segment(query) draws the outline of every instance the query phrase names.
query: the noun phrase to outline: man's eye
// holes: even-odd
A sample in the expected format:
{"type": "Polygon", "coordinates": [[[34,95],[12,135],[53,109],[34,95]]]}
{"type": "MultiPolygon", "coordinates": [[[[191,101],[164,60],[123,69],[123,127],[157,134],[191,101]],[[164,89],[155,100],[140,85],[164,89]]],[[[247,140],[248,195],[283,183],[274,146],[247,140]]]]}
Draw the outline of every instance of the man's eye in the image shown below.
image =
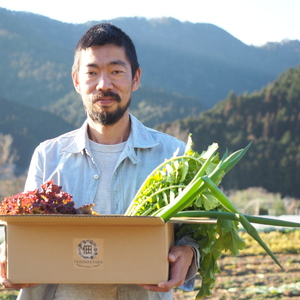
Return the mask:
{"type": "Polygon", "coordinates": [[[95,72],[91,71],[90,71],[86,73],[88,74],[86,75],[92,76],[96,74],[95,72]]]}
{"type": "Polygon", "coordinates": [[[125,72],[121,70],[115,70],[111,73],[119,75],[117,74],[122,74],[125,72]]]}

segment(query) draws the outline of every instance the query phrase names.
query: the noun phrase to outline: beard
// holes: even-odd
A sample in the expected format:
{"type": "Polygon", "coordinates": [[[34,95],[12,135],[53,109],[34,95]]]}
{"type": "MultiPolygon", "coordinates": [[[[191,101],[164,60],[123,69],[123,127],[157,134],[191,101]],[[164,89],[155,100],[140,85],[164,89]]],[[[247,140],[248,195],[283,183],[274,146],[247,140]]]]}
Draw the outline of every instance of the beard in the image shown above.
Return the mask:
{"type": "Polygon", "coordinates": [[[104,97],[109,97],[114,98],[116,102],[121,103],[121,99],[119,95],[109,91],[107,91],[100,94],[99,94],[92,99],[92,106],[89,107],[85,106],[85,109],[87,114],[94,122],[99,123],[105,126],[110,126],[116,123],[122,118],[129,107],[131,102],[131,97],[129,100],[126,104],[125,106],[118,106],[116,110],[109,112],[101,112],[97,111],[94,107],[94,105],[98,100],[99,98],[104,97]]]}

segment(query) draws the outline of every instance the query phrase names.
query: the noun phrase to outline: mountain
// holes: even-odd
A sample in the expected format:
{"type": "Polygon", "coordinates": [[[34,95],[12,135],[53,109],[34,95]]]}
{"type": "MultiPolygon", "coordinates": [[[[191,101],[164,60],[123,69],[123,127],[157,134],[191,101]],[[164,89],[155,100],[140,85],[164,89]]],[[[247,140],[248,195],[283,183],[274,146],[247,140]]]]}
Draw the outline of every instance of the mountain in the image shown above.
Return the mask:
{"type": "Polygon", "coordinates": [[[225,98],[231,89],[240,94],[246,91],[251,92],[260,88],[273,80],[281,73],[290,67],[296,67],[300,62],[300,41],[288,41],[271,46],[257,47],[246,45],[222,29],[212,24],[183,22],[170,18],[148,20],[135,18],[121,18],[112,21],[131,35],[140,55],[141,65],[145,66],[144,83],[153,87],[161,86],[168,91],[177,91],[184,95],[193,95],[209,109],[220,100],[225,98]]]}
{"type": "Polygon", "coordinates": [[[202,151],[213,142],[217,142],[220,147],[220,154],[224,153],[226,148],[230,151],[234,151],[244,147],[250,143],[253,143],[245,156],[230,172],[222,184],[225,189],[244,189],[250,187],[262,187],[271,192],[278,192],[285,196],[300,198],[299,182],[300,174],[300,66],[296,69],[292,68],[283,73],[273,82],[264,87],[259,91],[249,94],[245,93],[238,95],[232,92],[225,100],[218,103],[214,108],[201,113],[197,118],[187,118],[158,126],[157,129],[167,132],[173,131],[185,133],[190,132],[194,142],[194,146],[197,151],[202,151]]]}
{"type": "MultiPolygon", "coordinates": [[[[300,41],[288,41],[283,43],[267,45],[263,47],[255,47],[246,45],[219,27],[210,24],[182,22],[171,18],[154,19],[150,20],[143,18],[119,18],[108,21],[120,27],[131,36],[136,45],[140,63],[143,69],[142,84],[146,87],[164,91],[170,94],[180,94],[186,97],[193,97],[197,99],[203,109],[211,108],[219,101],[225,98],[232,89],[235,93],[252,92],[273,81],[281,73],[291,67],[296,67],[300,62],[300,41]]],[[[70,77],[73,51],[78,40],[85,31],[96,22],[90,22],[83,24],[71,24],[59,22],[42,16],[29,13],[11,11],[0,8],[0,44],[4,46],[0,48],[1,69],[0,74],[0,94],[7,99],[40,108],[47,109],[52,106],[55,102],[69,94],[73,89],[70,77]]]]}
{"type": "Polygon", "coordinates": [[[33,152],[35,148],[38,144],[46,139],[53,138],[63,133],[74,129],[74,126],[68,123],[57,116],[48,112],[46,112],[17,103],[12,102],[0,97],[0,132],[5,135],[11,135],[13,138],[12,148],[16,150],[19,160],[16,162],[18,171],[23,171],[27,169],[33,152]]]}
{"type": "MultiPolygon", "coordinates": [[[[136,45],[140,63],[143,71],[141,88],[133,94],[131,111],[147,125],[153,127],[159,124],[187,118],[194,119],[202,112],[212,109],[220,109],[219,103],[228,96],[241,97],[236,95],[249,95],[269,85],[281,74],[290,68],[296,68],[300,61],[300,41],[285,41],[281,43],[269,43],[262,47],[247,46],[224,30],[211,24],[182,22],[169,18],[147,20],[143,18],[119,18],[108,21],[120,27],[131,36],[136,45]]],[[[0,74],[0,97],[1,101],[0,122],[0,133],[11,134],[20,159],[17,163],[20,169],[26,168],[33,149],[40,141],[72,129],[80,125],[85,117],[81,102],[73,87],[70,74],[73,58],[73,51],[78,40],[87,29],[97,22],[90,22],[83,24],[70,24],[57,21],[35,14],[11,11],[0,8],[0,59],[1,63],[0,74]]],[[[208,142],[204,138],[202,147],[208,142]]],[[[220,120],[220,127],[226,124],[220,120]]],[[[180,133],[178,127],[175,132],[180,133]]],[[[236,114],[232,109],[231,114],[236,114]]],[[[231,139],[237,140],[238,136],[231,139]]],[[[209,133],[214,137],[214,133],[209,133]]],[[[239,126],[233,121],[234,125],[239,126]]]]}

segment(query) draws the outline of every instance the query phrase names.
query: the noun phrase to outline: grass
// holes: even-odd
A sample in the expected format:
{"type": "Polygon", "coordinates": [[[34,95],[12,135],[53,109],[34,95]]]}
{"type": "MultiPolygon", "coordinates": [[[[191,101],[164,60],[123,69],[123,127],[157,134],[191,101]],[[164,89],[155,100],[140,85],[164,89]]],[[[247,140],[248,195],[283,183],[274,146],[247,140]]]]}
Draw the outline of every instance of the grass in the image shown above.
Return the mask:
{"type": "Polygon", "coordinates": [[[3,287],[0,291],[0,299],[3,300],[13,300],[17,299],[18,291],[14,290],[4,290],[3,287]]]}

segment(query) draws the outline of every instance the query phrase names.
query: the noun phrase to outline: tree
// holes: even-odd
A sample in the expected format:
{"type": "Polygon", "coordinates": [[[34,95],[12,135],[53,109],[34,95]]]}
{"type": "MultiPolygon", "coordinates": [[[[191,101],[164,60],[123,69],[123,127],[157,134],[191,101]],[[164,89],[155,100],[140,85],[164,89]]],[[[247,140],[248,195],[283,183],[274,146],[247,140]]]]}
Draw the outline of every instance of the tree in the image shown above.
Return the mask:
{"type": "Polygon", "coordinates": [[[0,178],[5,179],[13,177],[14,173],[14,163],[17,159],[18,157],[16,151],[12,149],[12,147],[13,139],[11,135],[5,135],[1,133],[0,134],[0,178]]]}

